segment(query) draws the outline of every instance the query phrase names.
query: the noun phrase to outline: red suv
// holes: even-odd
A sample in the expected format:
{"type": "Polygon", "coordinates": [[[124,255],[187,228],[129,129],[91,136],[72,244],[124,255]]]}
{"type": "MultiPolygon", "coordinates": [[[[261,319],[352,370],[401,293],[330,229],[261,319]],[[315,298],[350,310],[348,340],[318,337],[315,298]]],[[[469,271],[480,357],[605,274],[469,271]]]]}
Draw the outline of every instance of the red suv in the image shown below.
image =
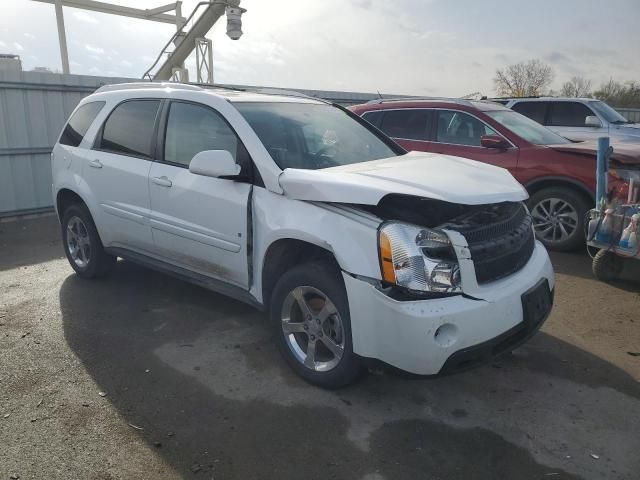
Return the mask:
{"type": "MultiPolygon", "coordinates": [[[[406,149],[452,155],[480,161],[506,168],[528,190],[530,197],[528,204],[534,220],[534,226],[538,239],[552,250],[572,250],[584,244],[584,221],[586,213],[594,204],[596,147],[594,143],[573,143],[520,114],[493,102],[450,99],[398,99],[394,100],[378,100],[348,108],[381,130],[406,149]]],[[[617,148],[611,162],[629,168],[631,164],[640,165],[640,152],[637,147],[630,146],[621,151],[617,148]]],[[[624,183],[610,175],[610,191],[619,191],[624,183]]]]}

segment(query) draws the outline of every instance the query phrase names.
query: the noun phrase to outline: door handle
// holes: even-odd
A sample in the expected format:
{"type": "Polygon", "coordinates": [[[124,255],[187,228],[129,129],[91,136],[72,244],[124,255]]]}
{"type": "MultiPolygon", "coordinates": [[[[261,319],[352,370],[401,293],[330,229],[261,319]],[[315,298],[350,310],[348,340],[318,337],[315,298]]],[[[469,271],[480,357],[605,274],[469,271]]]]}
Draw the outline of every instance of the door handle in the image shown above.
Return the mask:
{"type": "Polygon", "coordinates": [[[95,159],[88,162],[89,166],[93,167],[94,168],[102,168],[103,166],[103,164],[97,159],[95,159]]]}
{"type": "Polygon", "coordinates": [[[154,183],[160,186],[167,187],[171,187],[172,185],[172,181],[167,178],[166,176],[161,176],[163,177],[153,177],[152,179],[153,183],[154,183]]]}

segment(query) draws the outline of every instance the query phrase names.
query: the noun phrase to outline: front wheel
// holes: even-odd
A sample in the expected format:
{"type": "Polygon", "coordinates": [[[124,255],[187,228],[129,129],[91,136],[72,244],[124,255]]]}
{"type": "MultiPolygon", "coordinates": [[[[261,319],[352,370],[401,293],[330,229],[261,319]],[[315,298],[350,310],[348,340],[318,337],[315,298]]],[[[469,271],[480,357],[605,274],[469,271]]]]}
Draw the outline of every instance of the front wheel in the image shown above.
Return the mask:
{"type": "Polygon", "coordinates": [[[362,370],[359,358],[353,352],[348,302],[345,287],[339,271],[327,262],[314,262],[297,266],[283,274],[274,288],[270,306],[270,316],[277,345],[285,359],[295,372],[310,383],[326,388],[337,388],[348,385],[357,379],[362,370]]]}
{"type": "Polygon", "coordinates": [[[592,270],[597,279],[601,281],[608,282],[615,280],[621,274],[624,264],[624,259],[620,256],[610,251],[602,249],[594,256],[592,264],[592,270]]]}
{"type": "Polygon", "coordinates": [[[531,213],[536,236],[549,250],[568,251],[577,249],[585,244],[584,227],[585,216],[589,208],[585,199],[579,193],[567,188],[553,187],[543,189],[533,194],[528,203],[531,213]]]}

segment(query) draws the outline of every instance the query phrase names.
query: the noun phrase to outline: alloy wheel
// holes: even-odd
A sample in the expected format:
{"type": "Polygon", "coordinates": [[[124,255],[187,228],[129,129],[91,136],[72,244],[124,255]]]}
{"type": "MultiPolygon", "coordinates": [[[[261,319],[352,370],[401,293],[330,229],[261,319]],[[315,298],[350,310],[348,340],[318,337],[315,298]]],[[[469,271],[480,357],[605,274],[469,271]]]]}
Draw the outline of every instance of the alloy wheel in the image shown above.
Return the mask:
{"type": "Polygon", "coordinates": [[[297,360],[306,367],[314,371],[325,372],[336,367],[344,354],[345,342],[345,334],[342,320],[335,306],[328,296],[316,288],[309,286],[299,286],[289,292],[283,304],[281,315],[281,327],[287,345],[297,360]]]}
{"type": "Polygon", "coordinates": [[[568,202],[559,198],[546,198],[537,203],[533,208],[531,212],[534,229],[538,238],[550,244],[563,242],[575,234],[578,224],[578,214],[574,206],[568,202]]]}
{"type": "Polygon", "coordinates": [[[86,268],[90,261],[91,255],[91,244],[88,230],[82,219],[76,216],[72,216],[67,223],[66,238],[66,246],[71,257],[76,265],[81,268],[86,268]]]}

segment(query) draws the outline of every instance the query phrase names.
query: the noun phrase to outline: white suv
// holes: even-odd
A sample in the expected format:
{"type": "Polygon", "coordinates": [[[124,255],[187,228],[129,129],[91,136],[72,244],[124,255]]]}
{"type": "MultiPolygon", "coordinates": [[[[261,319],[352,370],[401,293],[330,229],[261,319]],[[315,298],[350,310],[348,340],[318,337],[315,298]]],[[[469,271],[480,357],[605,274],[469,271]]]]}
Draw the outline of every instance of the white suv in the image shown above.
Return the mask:
{"type": "Polygon", "coordinates": [[[291,367],[306,380],[325,387],[339,387],[355,380],[367,362],[374,359],[415,374],[429,375],[460,370],[510,350],[529,338],[548,316],[553,300],[554,274],[545,248],[534,239],[530,216],[522,203],[528,194],[505,169],[465,159],[426,153],[408,153],[365,121],[341,107],[314,99],[199,87],[192,85],[143,83],[103,87],[82,101],[73,113],[52,153],[54,202],[62,225],[63,244],[70,264],[79,276],[90,278],[107,273],[119,257],[161,270],[268,311],[278,346],[291,367]]]}
{"type": "Polygon", "coordinates": [[[566,138],[576,141],[595,140],[600,137],[609,136],[613,144],[626,142],[631,143],[640,143],[640,124],[631,122],[607,104],[599,100],[588,98],[566,98],[543,97],[539,98],[519,98],[498,100],[508,107],[536,121],[566,138]]]}

